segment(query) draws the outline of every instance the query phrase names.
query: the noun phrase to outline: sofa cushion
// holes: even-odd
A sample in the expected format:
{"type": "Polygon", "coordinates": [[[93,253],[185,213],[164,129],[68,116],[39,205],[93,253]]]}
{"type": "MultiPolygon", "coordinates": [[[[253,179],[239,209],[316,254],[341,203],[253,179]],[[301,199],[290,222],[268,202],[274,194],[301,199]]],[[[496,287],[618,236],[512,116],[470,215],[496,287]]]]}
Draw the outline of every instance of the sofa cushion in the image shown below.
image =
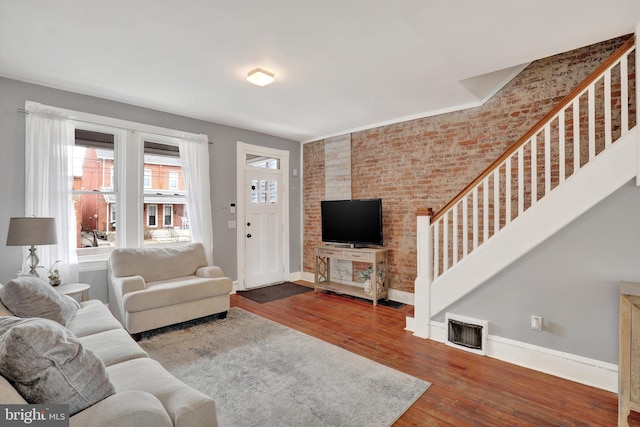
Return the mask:
{"type": "Polygon", "coordinates": [[[68,404],[70,416],[113,394],[115,390],[109,379],[104,365],[90,350],[86,350],[72,333],[57,323],[50,320],[37,318],[23,319],[15,317],[1,317],[0,322],[0,374],[11,382],[19,393],[30,403],[68,404]]]}
{"type": "Polygon", "coordinates": [[[90,300],[85,302],[80,303],[81,308],[77,311],[75,316],[69,321],[66,327],[78,338],[105,331],[123,328],[119,321],[114,318],[107,307],[101,302],[97,300],[90,300]]]}
{"type": "Polygon", "coordinates": [[[35,276],[22,274],[17,277],[7,282],[0,290],[0,299],[5,306],[16,316],[21,317],[40,317],[56,321],[62,325],[66,325],[75,314],[77,310],[77,305],[72,299],[55,291],[49,283],[35,276]]]}
{"type": "Polygon", "coordinates": [[[206,298],[230,293],[232,290],[232,284],[230,279],[221,279],[203,278],[195,276],[190,276],[177,279],[160,281],[147,284],[147,288],[141,291],[137,291],[125,294],[123,298],[123,305],[126,311],[131,312],[137,312],[153,308],[169,306],[185,302],[200,300],[206,298]]]}
{"type": "Polygon", "coordinates": [[[124,329],[115,329],[86,336],[79,339],[85,349],[91,350],[107,367],[124,361],[142,357],[148,357],[148,355],[131,337],[124,329]]]}
{"type": "Polygon", "coordinates": [[[120,277],[139,275],[143,277],[146,282],[151,282],[193,275],[198,268],[208,264],[202,244],[198,243],[193,243],[181,246],[157,248],[118,248],[113,250],[110,255],[110,266],[113,276],[120,277]]]}
{"type": "Polygon", "coordinates": [[[131,360],[108,367],[107,370],[114,385],[117,393],[128,390],[141,390],[152,394],[158,398],[165,408],[171,418],[175,427],[192,426],[217,426],[217,420],[214,400],[182,382],[168,372],[155,360],[148,358],[141,358],[131,360]],[[141,371],[145,375],[140,375],[141,371]]]}

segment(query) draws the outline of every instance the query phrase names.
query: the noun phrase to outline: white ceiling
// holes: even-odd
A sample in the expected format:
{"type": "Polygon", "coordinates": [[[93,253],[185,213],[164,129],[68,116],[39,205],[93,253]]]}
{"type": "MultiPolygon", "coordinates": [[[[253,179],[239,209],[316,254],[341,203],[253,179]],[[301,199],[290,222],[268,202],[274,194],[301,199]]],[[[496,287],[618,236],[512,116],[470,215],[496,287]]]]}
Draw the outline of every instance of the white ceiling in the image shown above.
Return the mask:
{"type": "Polygon", "coordinates": [[[300,141],[307,141],[480,104],[528,62],[633,32],[640,21],[640,0],[182,0],[0,0],[0,75],[11,78],[261,132],[300,141]],[[245,82],[246,72],[259,66],[276,74],[276,82],[263,88],[245,82]]]}

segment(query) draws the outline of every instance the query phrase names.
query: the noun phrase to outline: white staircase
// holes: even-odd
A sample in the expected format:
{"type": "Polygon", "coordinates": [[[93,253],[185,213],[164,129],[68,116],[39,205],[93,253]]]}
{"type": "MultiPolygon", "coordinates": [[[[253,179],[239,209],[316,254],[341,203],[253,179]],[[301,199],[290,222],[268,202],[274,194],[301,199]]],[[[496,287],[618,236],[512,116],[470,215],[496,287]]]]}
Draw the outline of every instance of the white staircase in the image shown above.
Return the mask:
{"type": "Polygon", "coordinates": [[[408,327],[417,336],[430,338],[430,320],[450,305],[478,287],[635,177],[640,186],[640,136],[637,129],[637,114],[628,107],[636,105],[635,77],[628,72],[637,56],[633,37],[503,155],[438,213],[422,212],[417,216],[417,277],[415,283],[415,310],[413,319],[408,319],[408,327]]]}

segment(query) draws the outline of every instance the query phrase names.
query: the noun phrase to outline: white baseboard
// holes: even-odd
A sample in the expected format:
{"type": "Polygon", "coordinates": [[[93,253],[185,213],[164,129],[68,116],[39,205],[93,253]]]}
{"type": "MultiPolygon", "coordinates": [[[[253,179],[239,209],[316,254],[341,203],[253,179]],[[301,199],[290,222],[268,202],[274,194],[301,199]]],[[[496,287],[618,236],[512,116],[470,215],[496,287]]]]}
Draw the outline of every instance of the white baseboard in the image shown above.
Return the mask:
{"type": "MultiPolygon", "coordinates": [[[[618,366],[613,364],[525,343],[489,334],[486,352],[486,356],[530,369],[615,393],[618,393],[618,366]]],[[[444,343],[445,339],[445,323],[430,321],[430,339],[444,343]]],[[[407,330],[414,331],[414,318],[407,317],[407,330]]]]}

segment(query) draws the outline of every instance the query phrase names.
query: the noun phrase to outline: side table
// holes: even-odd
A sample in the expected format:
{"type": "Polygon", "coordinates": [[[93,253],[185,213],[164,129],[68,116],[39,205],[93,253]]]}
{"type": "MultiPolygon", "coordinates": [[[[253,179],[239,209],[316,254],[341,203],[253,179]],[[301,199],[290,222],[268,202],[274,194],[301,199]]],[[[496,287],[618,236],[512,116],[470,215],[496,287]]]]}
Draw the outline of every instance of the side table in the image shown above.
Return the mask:
{"type": "Polygon", "coordinates": [[[74,297],[76,295],[81,294],[81,301],[87,301],[89,298],[89,291],[91,286],[86,283],[65,283],[67,284],[62,284],[55,287],[54,288],[57,292],[74,297]]]}

